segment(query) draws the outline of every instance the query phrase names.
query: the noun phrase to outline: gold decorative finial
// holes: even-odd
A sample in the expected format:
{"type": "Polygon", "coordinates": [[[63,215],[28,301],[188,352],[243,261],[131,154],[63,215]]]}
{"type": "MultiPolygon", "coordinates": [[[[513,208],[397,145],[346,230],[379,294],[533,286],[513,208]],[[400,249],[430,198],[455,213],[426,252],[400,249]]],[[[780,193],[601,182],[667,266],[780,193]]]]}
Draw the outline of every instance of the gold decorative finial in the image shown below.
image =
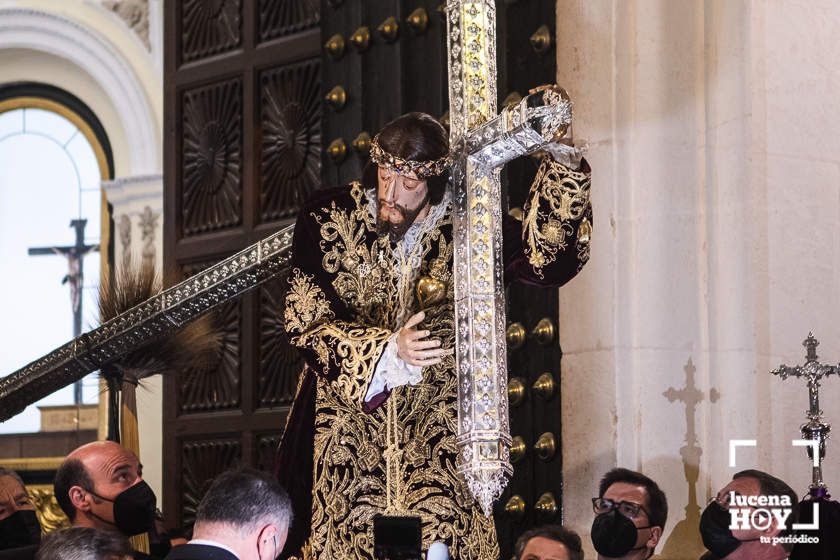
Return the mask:
{"type": "Polygon", "coordinates": [[[526,387],[521,377],[512,377],[508,382],[508,393],[509,403],[511,407],[515,407],[522,403],[526,394],[526,387]]]}
{"type": "Polygon", "coordinates": [[[555,331],[553,323],[551,319],[547,317],[545,317],[539,321],[532,331],[532,335],[540,345],[549,345],[554,339],[555,331]]]}
{"type": "Polygon", "coordinates": [[[323,46],[332,59],[337,60],[343,56],[345,48],[345,43],[342,35],[337,33],[332,36],[323,46]]]}
{"type": "Polygon", "coordinates": [[[553,433],[549,432],[543,432],[534,445],[534,449],[538,458],[543,461],[548,462],[553,458],[556,452],[556,442],[553,433]]]}
{"type": "Polygon", "coordinates": [[[366,26],[359,26],[350,37],[350,42],[358,53],[364,52],[369,47],[370,39],[370,29],[366,26]]]}
{"type": "Polygon", "coordinates": [[[355,151],[361,155],[367,156],[370,150],[371,138],[369,134],[365,131],[361,131],[352,142],[352,145],[355,151]]]}
{"type": "Polygon", "coordinates": [[[329,91],[325,97],[326,102],[335,110],[341,110],[345,106],[347,99],[347,93],[341,85],[337,85],[329,91]]]}
{"type": "Polygon", "coordinates": [[[547,25],[542,25],[530,36],[530,42],[533,49],[537,54],[544,54],[549,50],[552,44],[552,39],[550,31],[547,25]]]}
{"type": "Polygon", "coordinates": [[[347,151],[347,147],[343,139],[344,138],[337,138],[330,143],[327,149],[329,155],[333,162],[337,164],[341,162],[346,156],[347,151]]]}
{"type": "Polygon", "coordinates": [[[412,12],[405,20],[415,33],[422,34],[427,29],[429,17],[424,7],[419,7],[412,12]]]}
{"type": "Polygon", "coordinates": [[[505,513],[513,518],[520,519],[524,516],[526,508],[526,504],[520,495],[513,495],[505,505],[504,508],[505,513]]]}
{"type": "Polygon", "coordinates": [[[508,350],[515,350],[519,348],[524,344],[526,337],[526,332],[524,327],[520,322],[516,322],[509,325],[506,331],[506,338],[508,350]]]}
{"type": "Polygon", "coordinates": [[[510,455],[511,463],[516,464],[520,462],[524,457],[527,451],[527,446],[524,440],[521,436],[513,436],[510,451],[510,455]]]}
{"type": "Polygon", "coordinates": [[[389,43],[393,42],[397,38],[399,31],[399,25],[396,19],[392,16],[387,18],[377,27],[377,31],[384,40],[389,43]]]}
{"type": "Polygon", "coordinates": [[[535,504],[534,508],[538,516],[543,520],[548,520],[553,518],[556,516],[558,509],[554,495],[550,491],[542,494],[535,504]]]}
{"type": "Polygon", "coordinates": [[[555,389],[555,385],[553,377],[550,372],[545,372],[536,380],[532,386],[532,389],[536,395],[545,400],[549,399],[554,395],[555,389]]]}

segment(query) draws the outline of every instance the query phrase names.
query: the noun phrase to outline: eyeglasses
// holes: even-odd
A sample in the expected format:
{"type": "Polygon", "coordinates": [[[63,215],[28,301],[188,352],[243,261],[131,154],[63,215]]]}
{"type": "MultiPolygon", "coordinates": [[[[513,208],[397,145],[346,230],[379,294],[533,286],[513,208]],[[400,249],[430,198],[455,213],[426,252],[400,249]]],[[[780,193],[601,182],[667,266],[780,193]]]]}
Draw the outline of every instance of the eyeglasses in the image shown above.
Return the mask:
{"type": "Polygon", "coordinates": [[[627,501],[622,501],[618,502],[604,498],[592,498],[593,508],[594,513],[599,514],[603,514],[608,513],[614,510],[618,510],[621,514],[630,519],[636,519],[642,512],[649,517],[648,513],[641,504],[627,501]]]}

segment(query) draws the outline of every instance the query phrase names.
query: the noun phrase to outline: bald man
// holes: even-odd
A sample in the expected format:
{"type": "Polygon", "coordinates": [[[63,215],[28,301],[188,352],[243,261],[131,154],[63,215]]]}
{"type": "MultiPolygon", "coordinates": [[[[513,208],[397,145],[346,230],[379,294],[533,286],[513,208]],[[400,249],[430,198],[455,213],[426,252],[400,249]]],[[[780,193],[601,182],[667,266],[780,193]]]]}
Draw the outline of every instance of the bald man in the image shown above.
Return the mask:
{"type": "Polygon", "coordinates": [[[57,471],[54,484],[55,497],[74,527],[86,527],[119,533],[127,537],[153,530],[157,500],[152,490],[142,478],[142,468],[136,455],[115,442],[101,441],[83,445],[69,454],[57,471]]]}

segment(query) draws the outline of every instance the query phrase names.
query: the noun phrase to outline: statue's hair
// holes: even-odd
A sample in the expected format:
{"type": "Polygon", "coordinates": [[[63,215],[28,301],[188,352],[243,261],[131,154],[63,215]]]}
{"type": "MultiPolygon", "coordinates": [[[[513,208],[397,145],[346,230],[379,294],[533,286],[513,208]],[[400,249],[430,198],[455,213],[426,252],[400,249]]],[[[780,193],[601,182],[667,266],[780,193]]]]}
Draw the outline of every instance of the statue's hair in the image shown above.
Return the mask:
{"type": "MultiPolygon", "coordinates": [[[[420,112],[411,112],[394,119],[383,127],[377,136],[378,143],[382,150],[405,160],[425,161],[438,160],[445,157],[449,154],[448,132],[435,118],[428,114],[420,112]]],[[[448,170],[438,175],[429,176],[425,179],[429,190],[429,200],[432,205],[437,204],[442,200],[450,175],[448,170]]],[[[363,171],[362,182],[366,189],[374,188],[378,185],[377,176],[378,164],[369,160],[363,171]]]]}

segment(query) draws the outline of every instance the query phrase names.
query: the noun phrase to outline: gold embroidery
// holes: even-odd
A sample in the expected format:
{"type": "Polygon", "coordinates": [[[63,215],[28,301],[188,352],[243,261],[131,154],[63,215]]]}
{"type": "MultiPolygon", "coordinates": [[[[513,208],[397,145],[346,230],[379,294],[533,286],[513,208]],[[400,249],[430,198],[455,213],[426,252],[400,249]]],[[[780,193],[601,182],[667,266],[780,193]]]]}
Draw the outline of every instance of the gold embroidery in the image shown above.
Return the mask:
{"type": "Polygon", "coordinates": [[[586,262],[588,262],[590,254],[590,242],[592,231],[590,216],[586,215],[582,220],[578,228],[577,238],[578,262],[578,271],[580,271],[586,262]]]}
{"type": "MultiPolygon", "coordinates": [[[[418,310],[413,294],[414,282],[408,283],[411,297],[405,310],[405,296],[397,287],[390,244],[377,241],[374,223],[360,187],[353,186],[354,209],[341,209],[334,205],[313,216],[320,226],[323,267],[332,275],[331,284],[340,299],[350,309],[356,323],[331,321],[316,325],[298,337],[296,343],[316,348],[322,342],[331,361],[341,369],[335,379],[317,378],[311,549],[313,559],[373,558],[373,517],[385,512],[390,501],[395,511],[421,517],[424,548],[438,540],[446,542],[459,559],[468,560],[499,557],[493,520],[484,516],[465,490],[457,472],[457,385],[453,356],[448,356],[441,364],[424,369],[420,385],[394,388],[386,404],[367,414],[360,409],[380,353],[399,320],[418,310]]],[[[454,288],[452,280],[452,241],[440,228],[452,224],[448,215],[420,239],[421,266],[411,274],[431,272],[446,285],[446,299],[427,309],[422,326],[442,341],[443,348],[454,348],[454,288]]]]}
{"type": "MultiPolygon", "coordinates": [[[[567,249],[567,237],[575,235],[575,229],[572,222],[580,220],[590,207],[590,177],[585,173],[573,171],[549,157],[544,157],[533,183],[531,196],[526,202],[523,212],[523,235],[529,262],[538,276],[543,277],[542,268],[554,262],[558,251],[567,249]]],[[[588,258],[588,242],[578,241],[578,258],[584,255],[588,258]]]]}
{"type": "Polygon", "coordinates": [[[292,271],[289,282],[290,286],[287,294],[284,314],[286,331],[292,333],[302,333],[315,323],[333,316],[323,292],[314,282],[312,276],[304,274],[297,268],[292,271]]]}

